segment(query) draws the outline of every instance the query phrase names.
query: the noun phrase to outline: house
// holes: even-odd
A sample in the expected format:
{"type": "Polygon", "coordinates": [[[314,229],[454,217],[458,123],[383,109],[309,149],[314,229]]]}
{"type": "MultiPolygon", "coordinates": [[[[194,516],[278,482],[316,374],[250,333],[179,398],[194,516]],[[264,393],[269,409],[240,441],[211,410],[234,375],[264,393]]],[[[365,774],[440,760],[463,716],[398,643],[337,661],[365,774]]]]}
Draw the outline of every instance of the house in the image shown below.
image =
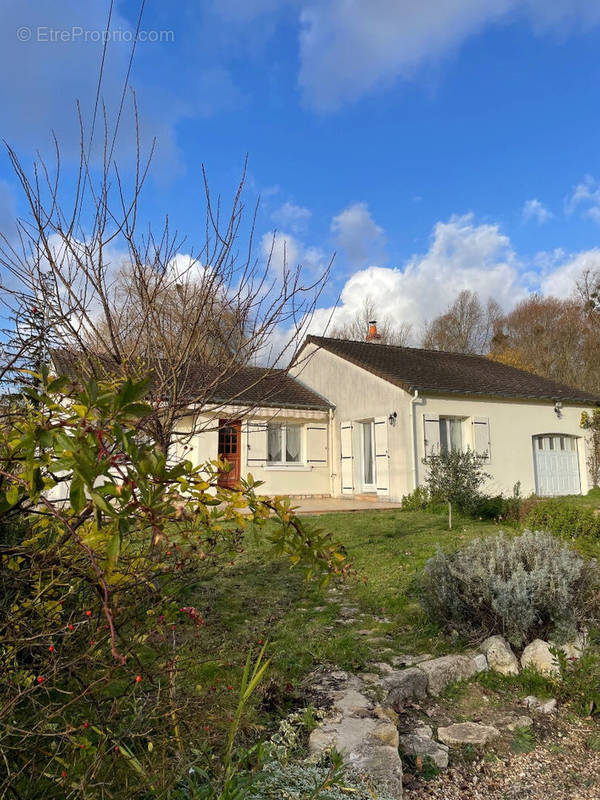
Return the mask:
{"type": "Polygon", "coordinates": [[[397,500],[425,482],[428,455],[444,450],[471,448],[482,457],[485,470],[492,476],[485,490],[494,493],[511,493],[518,482],[524,495],[534,492],[540,495],[585,494],[590,489],[585,440],[580,425],[581,411],[600,404],[600,397],[491,360],[486,357],[380,344],[372,330],[366,342],[308,336],[292,370],[296,378],[331,402],[335,408],[332,421],[330,461],[334,496],[371,494],[384,499],[397,500]]]}
{"type": "MultiPolygon", "coordinates": [[[[180,420],[175,434],[174,458],[187,457],[200,464],[219,456],[232,463],[231,471],[222,475],[221,485],[230,486],[249,472],[264,484],[260,491],[266,494],[288,494],[296,497],[361,496],[397,501],[425,482],[428,455],[446,450],[470,448],[481,456],[485,469],[491,476],[485,491],[510,494],[518,482],[524,495],[534,492],[540,495],[585,494],[590,489],[585,438],[580,427],[581,411],[600,404],[599,397],[484,357],[381,344],[374,325],[365,342],[309,335],[289,372],[258,367],[237,367],[231,376],[214,381],[201,406],[190,405],[189,412],[180,420]]],[[[206,364],[189,369],[186,379],[199,387],[207,384],[206,364]]],[[[55,356],[55,366],[62,372],[72,372],[73,355],[66,359],[55,356]]]]}

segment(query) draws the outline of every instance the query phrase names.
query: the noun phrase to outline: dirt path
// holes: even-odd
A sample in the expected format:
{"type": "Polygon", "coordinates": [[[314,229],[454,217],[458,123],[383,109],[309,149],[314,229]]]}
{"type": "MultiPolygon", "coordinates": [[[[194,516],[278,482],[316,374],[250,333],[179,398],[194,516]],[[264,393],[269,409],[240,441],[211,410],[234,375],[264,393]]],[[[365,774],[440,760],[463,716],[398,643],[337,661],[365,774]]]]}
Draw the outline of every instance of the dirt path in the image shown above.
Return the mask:
{"type": "Polygon", "coordinates": [[[600,726],[586,720],[566,722],[562,720],[556,722],[556,727],[531,753],[504,754],[494,761],[489,761],[489,756],[448,770],[432,780],[426,781],[408,776],[404,794],[405,800],[600,800],[600,726]]]}

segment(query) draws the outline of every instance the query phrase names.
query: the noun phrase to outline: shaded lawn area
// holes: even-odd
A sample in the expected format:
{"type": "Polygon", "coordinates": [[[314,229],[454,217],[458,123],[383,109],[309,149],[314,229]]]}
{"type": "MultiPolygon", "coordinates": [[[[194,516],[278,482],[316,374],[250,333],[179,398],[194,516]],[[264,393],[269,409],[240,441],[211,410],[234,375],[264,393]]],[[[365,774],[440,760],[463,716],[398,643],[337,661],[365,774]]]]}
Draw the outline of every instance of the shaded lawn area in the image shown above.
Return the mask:
{"type": "Polygon", "coordinates": [[[447,531],[447,515],[425,512],[371,511],[310,517],[306,523],[326,529],[347,548],[348,556],[362,578],[341,586],[322,589],[305,581],[303,572],[282,559],[271,558],[268,548],[249,533],[246,553],[232,566],[209,582],[191,589],[188,602],[202,612],[207,625],[188,640],[183,638],[180,646],[210,656],[210,661],[198,656],[189,678],[202,698],[203,715],[216,736],[222,735],[235,702],[242,665],[250,649],[257,650],[263,641],[268,641],[269,670],[248,717],[249,727],[272,727],[276,718],[298,703],[298,686],[304,676],[319,664],[328,662],[353,671],[362,668],[384,648],[400,653],[446,653],[461,642],[452,643],[424,618],[413,589],[414,580],[438,544],[447,550],[459,547],[476,537],[498,532],[498,524],[457,517],[453,531],[447,531]],[[342,609],[358,609],[346,613],[351,623],[339,624],[342,609]]]}

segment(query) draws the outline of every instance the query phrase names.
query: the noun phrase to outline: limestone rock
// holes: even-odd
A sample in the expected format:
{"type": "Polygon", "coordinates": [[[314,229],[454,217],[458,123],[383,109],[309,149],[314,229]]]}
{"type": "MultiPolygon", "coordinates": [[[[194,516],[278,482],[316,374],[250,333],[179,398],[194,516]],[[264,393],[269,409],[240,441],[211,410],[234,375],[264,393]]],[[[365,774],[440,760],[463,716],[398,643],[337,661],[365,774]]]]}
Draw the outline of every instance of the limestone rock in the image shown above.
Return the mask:
{"type": "Polygon", "coordinates": [[[555,712],[557,708],[557,703],[556,699],[552,698],[537,706],[535,710],[539,713],[544,714],[551,714],[555,712]]]}
{"type": "Polygon", "coordinates": [[[507,730],[512,731],[521,728],[530,728],[533,724],[533,720],[528,716],[520,716],[510,722],[506,726],[507,730]]]}
{"type": "Polygon", "coordinates": [[[510,646],[502,636],[492,636],[485,640],[480,647],[481,651],[486,655],[489,668],[504,675],[517,675],[519,671],[518,661],[510,646]]]}
{"type": "Polygon", "coordinates": [[[480,653],[473,656],[473,662],[478,673],[486,671],[489,669],[489,666],[487,658],[485,654],[480,653]]]}
{"type": "Polygon", "coordinates": [[[388,693],[386,701],[386,705],[403,705],[407,700],[414,699],[420,699],[426,697],[428,684],[428,679],[426,674],[420,668],[409,668],[407,669],[394,671],[384,676],[383,681],[384,687],[388,689],[388,693]]]}
{"type": "Polygon", "coordinates": [[[444,743],[450,746],[457,746],[469,744],[481,746],[486,744],[498,737],[500,733],[495,727],[472,722],[466,722],[453,724],[447,727],[442,727],[438,729],[438,738],[444,743]]]}
{"type": "Polygon", "coordinates": [[[477,669],[472,658],[462,655],[449,655],[421,663],[418,669],[422,670],[426,673],[428,680],[428,692],[432,695],[438,695],[447,686],[456,681],[469,679],[476,674],[477,669]]]}
{"type": "Polygon", "coordinates": [[[400,748],[405,755],[425,757],[431,758],[438,768],[445,769],[448,765],[448,747],[433,740],[431,728],[424,726],[417,729],[412,733],[400,736],[400,748]]]}
{"type": "Polygon", "coordinates": [[[560,670],[557,661],[550,651],[550,645],[546,642],[537,638],[525,648],[521,657],[521,663],[524,668],[531,665],[541,673],[548,675],[560,675],[560,670]]]}

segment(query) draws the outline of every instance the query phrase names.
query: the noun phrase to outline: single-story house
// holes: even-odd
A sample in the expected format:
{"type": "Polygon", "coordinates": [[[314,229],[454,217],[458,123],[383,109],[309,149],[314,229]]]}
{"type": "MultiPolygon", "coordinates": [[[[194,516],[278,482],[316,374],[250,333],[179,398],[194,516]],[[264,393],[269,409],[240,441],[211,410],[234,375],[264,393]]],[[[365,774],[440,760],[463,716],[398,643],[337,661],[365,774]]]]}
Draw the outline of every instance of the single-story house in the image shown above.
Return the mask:
{"type": "Polygon", "coordinates": [[[580,427],[581,412],[600,404],[600,397],[480,356],[380,344],[375,333],[362,342],[309,335],[289,372],[249,366],[238,368],[231,378],[219,382],[200,409],[192,407],[177,427],[174,455],[202,463],[220,456],[233,464],[230,472],[222,475],[223,486],[233,485],[239,476],[249,473],[264,483],[261,493],[317,497],[357,495],[397,501],[425,482],[428,455],[450,449],[471,449],[480,455],[490,478],[486,490],[493,493],[511,493],[518,482],[523,496],[534,492],[540,495],[585,494],[590,487],[584,431],[580,427]]]}

